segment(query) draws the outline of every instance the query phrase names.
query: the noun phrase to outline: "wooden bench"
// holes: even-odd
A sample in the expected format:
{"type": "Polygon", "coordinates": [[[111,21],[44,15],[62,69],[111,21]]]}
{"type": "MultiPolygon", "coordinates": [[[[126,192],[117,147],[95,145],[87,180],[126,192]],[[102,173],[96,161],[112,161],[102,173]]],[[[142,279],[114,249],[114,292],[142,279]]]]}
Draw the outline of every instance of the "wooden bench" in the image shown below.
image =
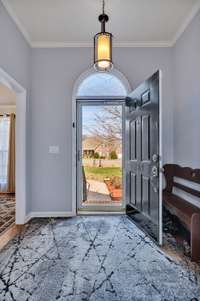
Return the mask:
{"type": "Polygon", "coordinates": [[[194,196],[200,199],[200,190],[197,190],[185,185],[185,181],[184,181],[184,185],[174,178],[177,178],[195,183],[200,184],[200,169],[192,169],[188,167],[184,168],[174,164],[168,164],[164,166],[164,173],[166,180],[166,187],[163,192],[163,199],[164,205],[169,212],[177,217],[190,233],[191,260],[196,261],[200,261],[200,208],[192,204],[183,198],[174,194],[173,192],[173,188],[176,188],[186,194],[194,196]]]}

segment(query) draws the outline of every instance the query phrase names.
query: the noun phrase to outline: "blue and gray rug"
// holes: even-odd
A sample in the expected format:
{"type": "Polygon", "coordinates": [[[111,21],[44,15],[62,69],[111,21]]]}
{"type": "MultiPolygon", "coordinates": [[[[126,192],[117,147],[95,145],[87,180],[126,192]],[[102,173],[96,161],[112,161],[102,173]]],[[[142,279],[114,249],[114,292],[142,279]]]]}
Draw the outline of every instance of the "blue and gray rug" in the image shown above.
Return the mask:
{"type": "Polygon", "coordinates": [[[0,301],[7,301],[104,301],[170,301],[174,300],[187,301],[200,300],[200,269],[193,270],[188,266],[172,259],[162,251],[144,234],[124,216],[93,216],[91,217],[79,217],[68,219],[42,220],[35,220],[26,226],[23,232],[8,244],[0,253],[0,301]]]}

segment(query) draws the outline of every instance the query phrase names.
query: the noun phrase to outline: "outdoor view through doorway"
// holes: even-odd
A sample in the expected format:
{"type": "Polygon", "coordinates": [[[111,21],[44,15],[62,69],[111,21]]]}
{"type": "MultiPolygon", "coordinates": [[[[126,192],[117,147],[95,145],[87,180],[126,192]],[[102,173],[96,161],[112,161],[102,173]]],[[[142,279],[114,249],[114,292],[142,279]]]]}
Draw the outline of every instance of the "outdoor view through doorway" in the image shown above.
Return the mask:
{"type": "Polygon", "coordinates": [[[76,135],[76,155],[77,191],[77,210],[110,212],[117,211],[124,211],[125,207],[124,196],[125,196],[124,183],[124,130],[125,98],[130,90],[129,84],[126,78],[117,70],[112,70],[112,72],[96,72],[90,70],[82,74],[77,84],[76,101],[76,118],[77,122],[76,135]]]}
{"type": "Polygon", "coordinates": [[[123,192],[122,169],[122,105],[106,104],[85,104],[81,103],[81,109],[82,131],[81,135],[82,151],[82,196],[82,206],[121,206],[123,192]]]}

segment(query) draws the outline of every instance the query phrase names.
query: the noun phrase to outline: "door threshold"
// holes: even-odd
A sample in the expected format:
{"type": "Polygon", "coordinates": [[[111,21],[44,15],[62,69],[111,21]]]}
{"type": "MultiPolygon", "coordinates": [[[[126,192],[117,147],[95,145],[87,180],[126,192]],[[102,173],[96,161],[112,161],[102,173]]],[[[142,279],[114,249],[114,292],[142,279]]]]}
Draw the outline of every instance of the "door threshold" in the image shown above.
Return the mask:
{"type": "Polygon", "coordinates": [[[78,210],[77,213],[77,215],[124,215],[126,214],[125,210],[117,211],[94,211],[82,210],[78,210]]]}

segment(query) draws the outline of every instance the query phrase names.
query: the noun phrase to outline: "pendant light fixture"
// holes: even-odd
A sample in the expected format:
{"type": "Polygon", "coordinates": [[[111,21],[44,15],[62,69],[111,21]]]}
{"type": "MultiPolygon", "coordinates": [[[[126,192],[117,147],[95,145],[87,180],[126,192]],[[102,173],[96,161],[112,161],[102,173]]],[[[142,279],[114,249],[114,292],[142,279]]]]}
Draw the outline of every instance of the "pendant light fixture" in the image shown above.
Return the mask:
{"type": "Polygon", "coordinates": [[[101,24],[101,32],[96,34],[94,38],[94,66],[97,71],[107,71],[111,69],[112,69],[113,65],[112,60],[112,34],[108,32],[106,32],[105,27],[106,22],[108,22],[109,18],[105,13],[105,0],[103,0],[102,7],[102,14],[101,14],[98,19],[101,24]]]}

